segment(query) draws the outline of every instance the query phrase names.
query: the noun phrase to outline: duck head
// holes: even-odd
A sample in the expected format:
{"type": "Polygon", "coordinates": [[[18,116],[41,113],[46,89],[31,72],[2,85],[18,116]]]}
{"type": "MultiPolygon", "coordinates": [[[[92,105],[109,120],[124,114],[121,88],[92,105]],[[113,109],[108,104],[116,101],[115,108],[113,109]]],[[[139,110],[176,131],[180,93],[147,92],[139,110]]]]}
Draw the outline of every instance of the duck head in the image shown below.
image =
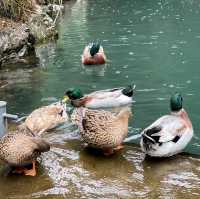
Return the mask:
{"type": "Polygon", "coordinates": [[[182,94],[176,93],[172,96],[171,95],[170,103],[170,107],[172,112],[176,112],[181,110],[182,108],[183,99],[181,95],[182,94]]]}
{"type": "Polygon", "coordinates": [[[91,47],[90,48],[90,54],[92,57],[97,53],[99,52],[100,47],[100,43],[92,43],[91,47]]]}
{"type": "Polygon", "coordinates": [[[83,95],[80,89],[76,88],[71,88],[69,89],[65,92],[65,94],[63,100],[63,102],[67,102],[69,100],[75,100],[79,99],[83,97],[83,95]]]}

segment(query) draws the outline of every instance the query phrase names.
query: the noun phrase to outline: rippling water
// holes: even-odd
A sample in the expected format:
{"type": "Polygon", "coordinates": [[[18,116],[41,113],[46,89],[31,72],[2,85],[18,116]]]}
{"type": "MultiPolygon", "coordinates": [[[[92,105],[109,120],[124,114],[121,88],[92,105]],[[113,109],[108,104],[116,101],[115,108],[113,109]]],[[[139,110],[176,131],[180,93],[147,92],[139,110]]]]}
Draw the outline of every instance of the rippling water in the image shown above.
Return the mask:
{"type": "Polygon", "coordinates": [[[137,144],[130,144],[120,153],[110,158],[105,158],[97,154],[83,150],[79,136],[71,128],[59,131],[53,131],[45,137],[53,143],[52,150],[41,158],[39,169],[39,174],[35,179],[15,176],[1,178],[0,183],[1,190],[0,198],[112,198],[199,198],[200,170],[199,158],[191,154],[200,155],[199,134],[200,127],[198,119],[200,68],[199,50],[200,40],[200,2],[196,0],[157,0],[153,1],[129,0],[124,1],[116,0],[103,0],[99,1],[87,0],[70,1],[66,6],[66,12],[59,27],[60,37],[57,42],[37,47],[37,58],[27,63],[19,64],[20,68],[11,65],[8,69],[2,69],[0,77],[8,81],[10,85],[0,90],[0,98],[7,101],[9,111],[23,115],[42,105],[50,103],[60,98],[68,87],[77,86],[87,93],[96,90],[121,86],[125,86],[133,82],[137,85],[135,97],[136,102],[133,106],[134,116],[130,122],[130,132],[136,133],[162,115],[169,112],[169,96],[176,91],[181,92],[184,98],[184,106],[190,116],[194,126],[195,136],[185,151],[192,155],[179,155],[172,158],[160,161],[145,160],[137,144]],[[110,62],[103,66],[91,67],[81,66],[80,57],[85,44],[95,40],[101,41],[110,62]]]}

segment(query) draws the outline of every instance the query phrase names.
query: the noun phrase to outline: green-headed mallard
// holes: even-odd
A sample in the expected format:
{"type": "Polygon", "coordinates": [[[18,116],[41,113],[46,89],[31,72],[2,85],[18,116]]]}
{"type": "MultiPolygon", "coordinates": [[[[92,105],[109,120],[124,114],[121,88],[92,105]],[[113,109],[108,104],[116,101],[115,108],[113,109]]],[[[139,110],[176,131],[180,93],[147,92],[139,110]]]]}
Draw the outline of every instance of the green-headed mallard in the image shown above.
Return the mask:
{"type": "Polygon", "coordinates": [[[78,125],[81,135],[84,141],[91,146],[95,148],[98,148],[103,149],[105,155],[107,155],[111,154],[116,150],[120,149],[122,145],[121,145],[128,132],[128,120],[131,113],[131,112],[130,108],[126,107],[127,108],[124,108],[117,114],[112,113],[108,111],[100,110],[94,110],[85,108],[81,108],[75,109],[72,115],[71,114],[72,121],[78,125]]]}
{"type": "Polygon", "coordinates": [[[124,106],[132,103],[133,101],[133,97],[135,86],[136,85],[130,85],[124,88],[116,88],[104,90],[97,91],[86,95],[83,95],[80,89],[76,88],[72,88],[67,90],[65,94],[64,101],[67,101],[69,98],[71,101],[73,106],[78,107],[82,106],[84,107],[96,109],[94,108],[108,108],[124,106]]]}
{"type": "Polygon", "coordinates": [[[171,156],[178,153],[182,151],[190,141],[193,135],[193,129],[192,124],[189,118],[187,113],[182,107],[182,103],[183,97],[179,94],[177,93],[171,97],[170,104],[171,110],[171,114],[163,116],[157,120],[152,124],[148,127],[144,129],[142,133],[141,144],[142,150],[147,154],[151,156],[158,157],[166,157],[171,156]]]}
{"type": "Polygon", "coordinates": [[[104,53],[103,47],[99,44],[101,43],[90,43],[90,44],[86,46],[83,52],[81,60],[82,60],[82,64],[88,65],[92,65],[103,64],[106,62],[106,57],[104,53]]]}
{"type": "Polygon", "coordinates": [[[2,137],[0,140],[0,160],[5,164],[16,167],[15,168],[15,172],[18,173],[22,173],[26,175],[34,176],[36,175],[35,164],[37,158],[42,152],[46,152],[50,150],[50,145],[45,141],[39,137],[35,137],[28,129],[23,129],[23,131],[15,130],[17,131],[10,132],[2,137]],[[30,164],[32,163],[32,169],[29,170],[25,167],[30,164]]]}
{"type": "Polygon", "coordinates": [[[39,108],[35,110],[27,117],[25,121],[21,126],[21,127],[25,126],[26,127],[34,133],[39,135],[46,131],[50,129],[52,129],[60,124],[61,124],[68,121],[68,116],[66,113],[66,104],[63,104],[59,102],[60,103],[53,104],[39,108]]]}

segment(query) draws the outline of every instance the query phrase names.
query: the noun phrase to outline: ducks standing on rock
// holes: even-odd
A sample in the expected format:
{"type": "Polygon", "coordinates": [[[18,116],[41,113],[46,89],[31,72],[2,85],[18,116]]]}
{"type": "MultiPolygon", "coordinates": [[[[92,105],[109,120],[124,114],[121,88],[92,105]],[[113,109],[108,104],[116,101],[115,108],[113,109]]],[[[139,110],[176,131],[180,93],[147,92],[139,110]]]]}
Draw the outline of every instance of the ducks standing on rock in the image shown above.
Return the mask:
{"type": "Polygon", "coordinates": [[[116,88],[104,90],[97,91],[86,95],[83,95],[80,89],[76,88],[72,88],[67,90],[65,94],[64,101],[65,102],[69,99],[70,99],[73,106],[77,107],[81,107],[81,106],[94,109],[97,108],[111,108],[115,107],[124,106],[132,103],[133,101],[133,97],[135,86],[136,85],[130,85],[124,88],[116,88]]]}
{"type": "Polygon", "coordinates": [[[82,137],[85,142],[91,146],[95,148],[98,148],[102,149],[105,155],[110,155],[114,153],[114,151],[118,150],[122,148],[122,143],[124,139],[127,135],[128,133],[128,124],[129,116],[131,115],[131,111],[129,107],[124,108],[116,115],[108,111],[100,110],[95,110],[84,108],[80,107],[82,108],[75,109],[71,117],[73,122],[77,124],[79,128],[82,137]]]}
{"type": "Polygon", "coordinates": [[[183,109],[182,105],[183,99],[180,94],[177,93],[171,97],[170,104],[171,110],[171,114],[163,116],[157,120],[142,132],[141,145],[142,150],[149,156],[158,157],[166,157],[171,156],[180,152],[183,150],[193,137],[193,127],[187,112],[183,109]]]}
{"type": "Polygon", "coordinates": [[[25,130],[18,130],[11,132],[10,132],[3,136],[0,140],[0,161],[10,166],[15,168],[14,173],[17,173],[26,175],[35,176],[36,172],[35,165],[37,157],[39,157],[41,153],[49,151],[50,147],[49,143],[38,137],[36,137],[27,129],[23,129],[25,130]],[[25,167],[32,163],[32,169],[28,169],[25,167]]]}
{"type": "Polygon", "coordinates": [[[58,102],[58,103],[42,107],[35,110],[27,117],[25,121],[19,128],[22,128],[27,127],[30,131],[36,133],[34,134],[40,135],[46,131],[52,129],[57,126],[63,123],[68,121],[68,116],[66,112],[66,105],[67,104],[58,102]]]}
{"type": "Polygon", "coordinates": [[[105,64],[106,60],[106,56],[105,56],[103,48],[100,44],[101,43],[90,43],[90,44],[86,46],[83,52],[81,60],[82,62],[82,64],[87,65],[92,65],[105,64]]]}

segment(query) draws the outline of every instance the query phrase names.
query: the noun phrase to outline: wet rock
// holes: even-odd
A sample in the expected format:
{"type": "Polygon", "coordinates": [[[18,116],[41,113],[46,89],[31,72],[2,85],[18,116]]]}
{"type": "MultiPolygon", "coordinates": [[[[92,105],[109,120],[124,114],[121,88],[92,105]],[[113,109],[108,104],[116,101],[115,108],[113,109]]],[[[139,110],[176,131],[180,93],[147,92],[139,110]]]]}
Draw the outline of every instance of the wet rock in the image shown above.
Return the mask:
{"type": "Polygon", "coordinates": [[[38,8],[37,12],[30,17],[28,22],[30,29],[31,33],[33,34],[36,39],[36,42],[40,42],[48,39],[57,37],[58,35],[58,33],[55,26],[55,22],[51,15],[50,17],[50,12],[56,13],[55,12],[50,10],[48,7],[49,6],[43,6],[39,8],[38,8]]]}
{"type": "Polygon", "coordinates": [[[58,33],[55,26],[58,18],[64,9],[63,5],[54,4],[59,2],[53,1],[39,0],[35,0],[34,9],[35,7],[34,13],[30,15],[25,25],[19,22],[15,22],[11,20],[0,18],[0,66],[5,63],[7,64],[19,62],[24,62],[23,58],[29,55],[35,54],[34,45],[35,43],[39,43],[53,38],[53,39],[58,37],[58,33]]]}
{"type": "Polygon", "coordinates": [[[31,33],[27,25],[25,24],[20,24],[22,25],[17,25],[13,27],[9,27],[1,31],[0,32],[0,65],[5,63],[11,61],[12,63],[17,62],[23,57],[28,55],[32,53],[34,53],[34,45],[35,41],[34,37],[31,33]]]}

